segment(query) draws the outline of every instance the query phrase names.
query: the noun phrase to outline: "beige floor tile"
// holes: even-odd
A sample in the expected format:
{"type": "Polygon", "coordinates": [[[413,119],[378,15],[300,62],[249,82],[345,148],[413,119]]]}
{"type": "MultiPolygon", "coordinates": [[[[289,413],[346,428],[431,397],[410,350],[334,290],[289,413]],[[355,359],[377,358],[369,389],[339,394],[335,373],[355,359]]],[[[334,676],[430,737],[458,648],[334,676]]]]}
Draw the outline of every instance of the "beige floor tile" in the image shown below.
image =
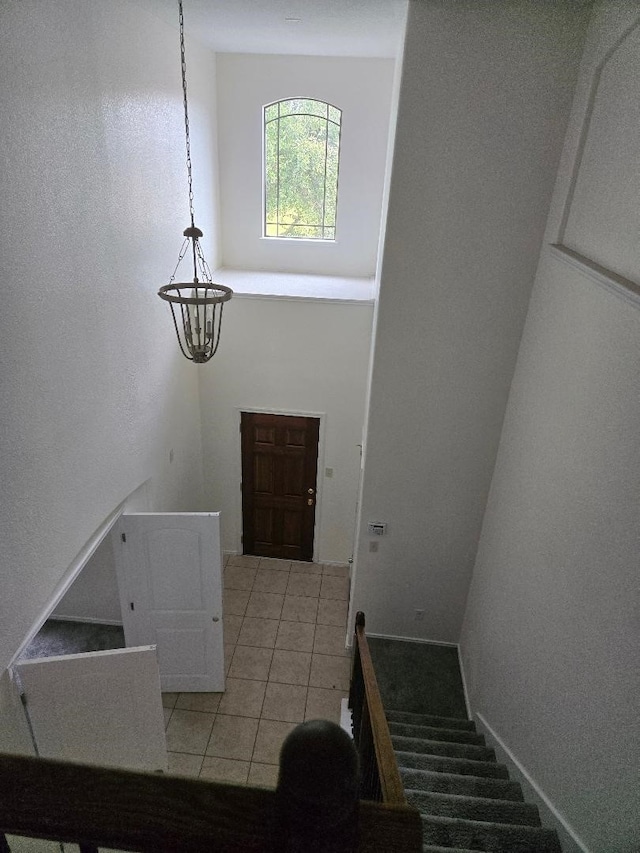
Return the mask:
{"type": "Polygon", "coordinates": [[[258,568],[260,561],[260,557],[249,555],[234,555],[229,559],[228,566],[238,566],[248,568],[258,568]]]}
{"type": "Polygon", "coordinates": [[[305,715],[305,720],[318,719],[326,719],[338,723],[340,722],[341,712],[341,705],[342,699],[348,697],[348,692],[346,691],[313,687],[309,687],[308,691],[305,715]]]}
{"type": "Polygon", "coordinates": [[[223,618],[223,635],[225,644],[234,645],[236,644],[243,621],[243,616],[229,615],[225,615],[223,618]]]}
{"type": "Polygon", "coordinates": [[[277,785],[279,767],[277,765],[252,762],[249,772],[248,780],[248,784],[255,787],[262,787],[275,789],[277,785]]]}
{"type": "Polygon", "coordinates": [[[295,728],[297,724],[287,722],[264,720],[260,720],[253,755],[253,761],[260,763],[275,764],[279,764],[279,755],[282,744],[287,735],[295,728]]]}
{"type": "Polygon", "coordinates": [[[246,784],[250,766],[250,762],[214,757],[205,757],[200,774],[201,779],[231,784],[241,785],[246,784]]]}
{"type": "Polygon", "coordinates": [[[164,725],[166,731],[173,709],[169,708],[163,707],[164,721],[164,725]]]}
{"type": "Polygon", "coordinates": [[[272,656],[272,651],[271,649],[237,645],[232,661],[229,673],[230,678],[251,679],[265,681],[268,679],[272,656]]]}
{"type": "Polygon", "coordinates": [[[294,596],[286,595],[284,601],[281,618],[282,620],[315,623],[318,609],[318,599],[304,596],[294,596]]]}
{"type": "MultiPolygon", "coordinates": [[[[7,835],[6,838],[12,853],[60,853],[60,845],[58,842],[42,839],[24,837],[24,836],[7,835]]],[[[64,845],[71,852],[75,848],[70,845],[64,845]]]]}
{"type": "Polygon", "coordinates": [[[303,652],[276,649],[273,653],[273,658],[269,675],[269,681],[273,681],[282,683],[302,685],[308,685],[311,659],[311,654],[303,652]]]}
{"type": "Polygon", "coordinates": [[[314,634],[316,626],[312,623],[292,621],[280,621],[275,647],[280,649],[309,652],[313,650],[314,634]]]}
{"type": "Polygon", "coordinates": [[[195,755],[180,753],[168,752],[168,774],[193,777],[198,777],[201,767],[203,759],[202,755],[195,755]]]}
{"type": "Polygon", "coordinates": [[[230,565],[225,569],[224,576],[224,589],[251,590],[257,574],[257,569],[248,568],[239,566],[230,565]]]}
{"type": "Polygon", "coordinates": [[[279,621],[276,619],[265,619],[253,617],[245,617],[243,623],[238,640],[238,644],[243,645],[267,648],[274,648],[278,631],[279,621]]]}
{"type": "Polygon", "coordinates": [[[167,746],[168,751],[204,755],[213,725],[215,715],[211,713],[206,713],[184,710],[174,709],[166,732],[167,746]]]}
{"type": "Polygon", "coordinates": [[[257,573],[253,589],[255,591],[269,592],[283,594],[286,590],[289,574],[285,571],[274,571],[270,569],[259,569],[257,573]]]}
{"type": "Polygon", "coordinates": [[[265,698],[262,709],[261,718],[266,719],[293,722],[303,722],[305,713],[307,690],[306,686],[269,682],[266,689],[265,698]]]}
{"type": "Polygon", "coordinates": [[[251,593],[247,590],[225,589],[223,593],[223,614],[225,617],[231,615],[244,616],[251,593]]]}
{"type": "Polygon", "coordinates": [[[350,657],[350,651],[346,647],[346,633],[343,628],[329,625],[316,625],[313,649],[314,653],[350,657]]]}
{"type": "Polygon", "coordinates": [[[258,727],[258,720],[254,718],[235,716],[229,716],[218,714],[214,723],[211,735],[206,751],[206,756],[212,756],[224,758],[243,760],[251,760],[258,727]]]}
{"type": "Polygon", "coordinates": [[[265,694],[266,683],[261,681],[227,678],[226,683],[226,689],[217,712],[223,714],[259,718],[265,694]]]}
{"type": "Polygon", "coordinates": [[[343,578],[349,578],[349,569],[348,565],[339,565],[323,564],[322,569],[323,575],[333,576],[343,578]]]}
{"type": "Polygon", "coordinates": [[[260,569],[268,569],[276,571],[289,571],[291,566],[291,562],[286,560],[271,558],[264,558],[260,558],[260,569]]]}
{"type": "Polygon", "coordinates": [[[179,693],[177,692],[162,692],[162,704],[164,708],[174,709],[179,693]]]}
{"type": "Polygon", "coordinates": [[[223,694],[220,692],[203,692],[201,693],[181,693],[178,698],[176,705],[176,709],[216,713],[223,694]]]}
{"type": "Polygon", "coordinates": [[[298,561],[291,562],[291,571],[295,573],[305,574],[320,575],[322,574],[322,565],[317,563],[298,561]]]}
{"type": "Polygon", "coordinates": [[[225,672],[225,676],[228,675],[232,660],[233,655],[235,651],[235,645],[225,643],[224,648],[225,672]]]}
{"type": "Polygon", "coordinates": [[[315,597],[319,597],[322,576],[314,575],[300,574],[290,573],[287,588],[287,594],[290,595],[315,597]]]}
{"type": "Polygon", "coordinates": [[[342,657],[319,654],[313,654],[312,658],[309,682],[309,686],[344,690],[349,690],[350,674],[350,659],[342,657]]]}
{"type": "Polygon", "coordinates": [[[252,592],[248,604],[245,615],[259,618],[280,619],[284,599],[284,595],[264,592],[252,592]]]}
{"type": "Polygon", "coordinates": [[[326,599],[334,599],[347,601],[349,597],[349,582],[347,578],[336,577],[327,575],[323,575],[320,593],[320,597],[326,599]]]}
{"type": "Polygon", "coordinates": [[[347,602],[333,599],[319,599],[317,619],[318,624],[332,625],[341,628],[346,631],[347,609],[347,602]]]}

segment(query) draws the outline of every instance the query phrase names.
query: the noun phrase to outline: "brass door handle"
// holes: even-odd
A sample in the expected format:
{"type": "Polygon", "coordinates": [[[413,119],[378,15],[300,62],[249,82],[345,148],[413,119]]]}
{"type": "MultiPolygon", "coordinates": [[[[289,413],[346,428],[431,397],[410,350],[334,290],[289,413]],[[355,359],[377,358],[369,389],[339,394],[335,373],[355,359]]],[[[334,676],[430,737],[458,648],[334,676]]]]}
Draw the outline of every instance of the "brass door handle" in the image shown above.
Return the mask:
{"type": "Polygon", "coordinates": [[[314,489],[312,488],[310,488],[307,490],[309,495],[313,495],[314,493],[314,489]]]}
{"type": "Polygon", "coordinates": [[[307,501],[308,506],[312,506],[314,502],[313,499],[314,498],[309,498],[307,501]]]}

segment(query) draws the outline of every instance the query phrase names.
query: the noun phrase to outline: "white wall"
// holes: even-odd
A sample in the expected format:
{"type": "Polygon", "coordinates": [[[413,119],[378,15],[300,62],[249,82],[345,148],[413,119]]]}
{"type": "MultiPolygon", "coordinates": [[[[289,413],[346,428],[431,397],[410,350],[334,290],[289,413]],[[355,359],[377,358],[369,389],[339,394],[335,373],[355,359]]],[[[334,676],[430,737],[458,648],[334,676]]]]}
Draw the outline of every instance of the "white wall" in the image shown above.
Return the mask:
{"type": "MultiPolygon", "coordinates": [[[[2,316],[0,321],[2,513],[0,520],[0,669],[7,664],[77,553],[114,508],[142,482],[150,478],[150,506],[157,510],[197,509],[202,505],[201,448],[196,370],[179,354],[168,309],[155,294],[173,268],[187,219],[187,205],[177,33],[132,3],[62,0],[53,4],[29,0],[0,5],[1,144],[4,158],[0,181],[2,316]]],[[[201,50],[192,73],[213,81],[215,70],[211,56],[201,50]]],[[[207,115],[208,105],[194,108],[194,134],[206,139],[211,129],[196,117],[207,115]]],[[[210,185],[202,192],[203,228],[213,224],[210,185]]]]}
{"type": "Polygon", "coordinates": [[[351,558],[359,474],[364,408],[373,308],[372,303],[346,304],[308,300],[236,297],[225,310],[220,350],[211,365],[200,369],[207,508],[222,511],[222,538],[224,550],[240,549],[241,520],[239,411],[255,409],[286,413],[325,414],[318,488],[318,515],[316,519],[316,541],[319,560],[343,562],[351,558]],[[333,478],[324,478],[324,467],[333,467],[333,478]]]}
{"type": "Polygon", "coordinates": [[[334,57],[219,54],[217,59],[220,177],[222,211],[222,264],[231,268],[348,276],[371,276],[375,274],[394,68],[394,60],[334,57]],[[262,106],[280,99],[297,96],[311,97],[329,102],[343,110],[342,122],[336,242],[263,239],[262,106]]]}
{"type": "Polygon", "coordinates": [[[572,3],[504,2],[433,2],[410,3],[384,254],[370,405],[354,607],[365,611],[372,632],[457,642],[505,407],[567,119],[578,60],[583,16],[572,3]],[[378,554],[369,553],[366,523],[371,520],[388,522],[388,536],[380,541],[378,554]],[[415,608],[425,610],[424,621],[414,621],[415,608]]]}
{"type": "MultiPolygon", "coordinates": [[[[494,730],[572,830],[577,848],[599,853],[630,853],[639,849],[640,719],[638,546],[640,382],[640,305],[602,287],[587,268],[572,267],[545,245],[532,298],[510,398],[464,622],[461,648],[473,712],[494,730]]],[[[638,54],[624,44],[606,73],[593,107],[597,112],[601,95],[619,120],[603,140],[598,122],[588,144],[587,172],[578,169],[581,133],[589,114],[589,95],[599,62],[640,13],[638,3],[600,3],[595,6],[545,241],[557,242],[571,186],[578,180],[579,216],[573,220],[572,241],[598,263],[614,256],[623,233],[609,228],[611,221],[637,221],[637,202],[625,191],[640,158],[636,118],[640,104],[639,88],[611,87],[611,71],[621,80],[638,78],[638,54]],[[617,171],[616,179],[599,198],[593,190],[603,168],[617,171]],[[592,244],[585,240],[582,228],[598,237],[592,244]],[[620,109],[632,100],[634,109],[620,109]]],[[[636,237],[626,239],[620,258],[630,259],[637,283],[640,253],[636,237]]]]}
{"type": "Polygon", "coordinates": [[[110,536],[106,536],[99,545],[94,553],[52,613],[53,617],[61,619],[66,618],[88,620],[100,622],[113,622],[122,624],[122,617],[113,549],[110,536]]]}

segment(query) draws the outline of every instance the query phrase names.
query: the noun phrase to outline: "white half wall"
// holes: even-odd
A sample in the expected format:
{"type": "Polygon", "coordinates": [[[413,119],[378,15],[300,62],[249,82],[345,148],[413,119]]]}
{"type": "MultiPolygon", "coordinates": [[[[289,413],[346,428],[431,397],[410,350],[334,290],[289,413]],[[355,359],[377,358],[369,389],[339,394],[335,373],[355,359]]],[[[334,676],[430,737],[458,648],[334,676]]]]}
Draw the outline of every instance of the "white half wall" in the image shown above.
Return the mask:
{"type": "MultiPolygon", "coordinates": [[[[27,0],[0,6],[1,145],[4,159],[0,182],[1,281],[4,295],[0,339],[2,507],[0,519],[0,670],[6,666],[76,556],[94,532],[126,496],[148,479],[149,509],[160,511],[202,509],[201,447],[197,371],[179,353],[168,308],[155,294],[173,269],[188,218],[177,32],[134,3],[64,0],[51,4],[27,0]]],[[[211,139],[210,100],[198,96],[216,78],[213,56],[193,45],[191,71],[194,82],[193,133],[199,150],[206,150],[211,139]]],[[[203,230],[214,233],[213,193],[209,185],[199,198],[203,230]]]]}
{"type": "Polygon", "coordinates": [[[324,429],[321,438],[316,525],[316,549],[320,561],[346,562],[352,554],[360,468],[360,458],[373,308],[373,303],[338,303],[303,299],[235,297],[225,311],[220,350],[211,364],[199,367],[205,466],[205,493],[208,507],[222,512],[222,541],[224,551],[240,551],[241,519],[241,462],[239,411],[255,409],[280,413],[323,414],[324,429]],[[326,467],[334,469],[332,478],[323,476],[326,467]]]}
{"type": "Polygon", "coordinates": [[[359,545],[357,554],[353,608],[365,611],[371,631],[382,634],[457,642],[507,399],[565,131],[580,54],[585,15],[570,2],[442,2],[425,0],[410,3],[390,192],[371,389],[359,545]],[[378,540],[378,553],[369,552],[368,520],[388,523],[388,535],[378,540]],[[415,621],[415,609],[425,610],[423,620],[415,621]]]}
{"type": "MultiPolygon", "coordinates": [[[[594,277],[591,267],[568,264],[558,252],[544,246],[514,378],[463,626],[461,651],[472,709],[494,730],[556,810],[579,849],[599,853],[635,853],[640,847],[640,669],[640,590],[638,584],[640,469],[640,302],[630,281],[626,297],[606,288],[607,273],[594,277]]],[[[626,232],[610,228],[611,221],[637,221],[637,199],[627,194],[627,174],[640,160],[636,120],[640,103],[640,89],[611,86],[609,72],[605,76],[607,109],[618,113],[618,125],[603,139],[600,122],[594,122],[595,136],[588,138],[594,76],[601,62],[640,15],[638,3],[601,3],[594,9],[545,241],[554,244],[561,236],[574,180],[579,173],[579,190],[574,197],[580,215],[569,219],[572,245],[605,264],[626,232]],[[599,199],[594,190],[605,168],[618,175],[599,199]],[[586,172],[580,169],[581,140],[586,142],[586,172]],[[593,244],[583,236],[598,230],[593,244]],[[634,98],[634,109],[619,109],[634,98]]],[[[624,49],[611,58],[620,82],[637,63],[637,52],[624,49]]],[[[640,268],[638,236],[627,239],[620,257],[636,271],[640,268]]]]}
{"type": "Polygon", "coordinates": [[[222,263],[226,268],[361,277],[374,276],[381,218],[394,69],[394,60],[336,57],[217,54],[220,177],[222,220],[222,263]],[[264,106],[277,100],[293,97],[310,97],[329,102],[343,110],[342,119],[336,241],[263,238],[262,110],[264,106]]]}

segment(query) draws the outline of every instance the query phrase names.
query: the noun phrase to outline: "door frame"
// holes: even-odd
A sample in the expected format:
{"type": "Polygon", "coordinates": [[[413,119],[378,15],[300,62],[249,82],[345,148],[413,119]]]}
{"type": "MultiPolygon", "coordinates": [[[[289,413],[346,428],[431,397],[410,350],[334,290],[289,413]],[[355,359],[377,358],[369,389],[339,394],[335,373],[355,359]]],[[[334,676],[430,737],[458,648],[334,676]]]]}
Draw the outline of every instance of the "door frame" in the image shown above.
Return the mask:
{"type": "Polygon", "coordinates": [[[322,528],[323,471],[324,471],[325,437],[326,413],[297,410],[285,410],[268,407],[241,406],[234,407],[236,424],[234,461],[235,473],[235,480],[238,484],[235,500],[235,515],[237,527],[236,538],[236,554],[243,554],[242,534],[243,530],[242,497],[241,487],[242,481],[242,458],[241,417],[242,413],[270,414],[281,416],[304,417],[319,419],[319,433],[316,478],[316,508],[314,524],[313,562],[318,562],[319,552],[319,541],[322,528]]]}

